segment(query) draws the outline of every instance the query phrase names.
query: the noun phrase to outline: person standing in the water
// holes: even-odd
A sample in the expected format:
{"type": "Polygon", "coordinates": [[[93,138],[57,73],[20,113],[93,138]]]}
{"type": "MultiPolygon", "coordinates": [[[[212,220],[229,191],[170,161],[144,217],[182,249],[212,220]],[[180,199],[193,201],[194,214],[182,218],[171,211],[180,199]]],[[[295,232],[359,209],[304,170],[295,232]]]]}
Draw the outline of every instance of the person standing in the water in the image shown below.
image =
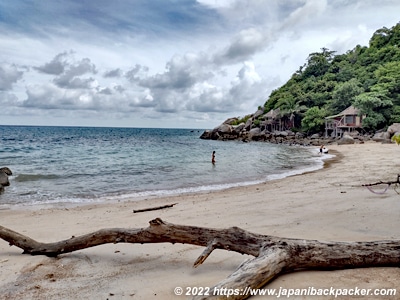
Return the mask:
{"type": "Polygon", "coordinates": [[[213,151],[212,154],[212,164],[215,164],[215,151],[213,151]]]}

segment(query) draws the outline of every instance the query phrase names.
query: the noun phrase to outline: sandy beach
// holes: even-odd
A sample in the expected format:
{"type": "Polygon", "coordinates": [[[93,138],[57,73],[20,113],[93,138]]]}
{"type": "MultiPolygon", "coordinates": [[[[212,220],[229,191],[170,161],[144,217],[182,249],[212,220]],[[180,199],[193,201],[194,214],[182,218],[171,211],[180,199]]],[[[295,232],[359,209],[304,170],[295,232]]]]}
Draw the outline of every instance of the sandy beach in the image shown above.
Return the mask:
{"type": "MultiPolygon", "coordinates": [[[[158,217],[170,223],[218,228],[238,227],[256,233],[285,237],[339,241],[362,241],[400,239],[400,195],[392,188],[382,195],[372,193],[360,185],[380,181],[395,181],[400,169],[400,146],[368,142],[364,144],[329,146],[330,152],[337,156],[318,171],[256,185],[214,192],[114,203],[65,208],[19,209],[0,209],[0,224],[42,242],[53,242],[105,228],[138,228],[147,227],[150,220],[158,217]],[[174,203],[178,203],[171,208],[134,214],[132,210],[174,203]]],[[[232,252],[217,250],[198,268],[192,267],[195,260],[202,253],[203,248],[191,245],[153,244],[142,245],[132,244],[109,244],[51,258],[40,256],[22,255],[20,249],[0,240],[0,299],[186,299],[187,297],[174,295],[174,287],[211,287],[229,275],[248,257],[232,252]]],[[[373,289],[397,288],[400,281],[400,270],[396,268],[370,268],[333,271],[303,271],[281,276],[264,288],[368,288],[373,289]]],[[[361,296],[347,296],[339,299],[369,299],[361,296]]],[[[400,288],[396,296],[380,298],[400,299],[400,288]]],[[[311,299],[335,299],[329,296],[320,297],[315,296],[311,299]]],[[[293,296],[289,299],[308,299],[303,296],[293,296]]],[[[250,299],[275,298],[257,296],[250,299]]]]}

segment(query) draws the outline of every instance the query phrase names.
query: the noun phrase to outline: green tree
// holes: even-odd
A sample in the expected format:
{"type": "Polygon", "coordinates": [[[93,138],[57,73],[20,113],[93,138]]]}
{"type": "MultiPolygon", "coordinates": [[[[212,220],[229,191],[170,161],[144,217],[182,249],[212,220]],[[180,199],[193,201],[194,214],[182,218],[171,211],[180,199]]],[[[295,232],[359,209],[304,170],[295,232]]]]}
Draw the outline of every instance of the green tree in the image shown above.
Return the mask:
{"type": "Polygon", "coordinates": [[[363,127],[370,129],[377,129],[381,127],[386,123],[388,117],[390,117],[390,112],[388,115],[388,112],[393,105],[392,101],[386,97],[385,92],[381,90],[377,89],[370,92],[363,93],[355,97],[354,106],[359,109],[363,115],[366,115],[366,117],[363,121],[363,127]]]}
{"type": "Polygon", "coordinates": [[[376,79],[378,78],[376,86],[381,89],[386,91],[388,97],[392,99],[395,105],[400,105],[400,57],[398,61],[390,62],[386,63],[378,68],[375,72],[376,79]]]}
{"type": "Polygon", "coordinates": [[[354,100],[355,96],[359,95],[364,91],[360,83],[357,79],[354,78],[348,81],[337,85],[334,90],[332,94],[332,99],[330,105],[330,109],[333,114],[339,113],[351,105],[354,100]]]}
{"type": "Polygon", "coordinates": [[[384,27],[380,29],[379,29],[374,33],[369,42],[371,48],[381,48],[387,44],[389,42],[390,38],[390,29],[384,27]]]}
{"type": "Polygon", "coordinates": [[[303,72],[303,76],[305,77],[316,76],[316,77],[321,76],[327,72],[330,66],[330,62],[331,62],[334,56],[335,51],[330,51],[326,48],[321,48],[322,52],[319,52],[311,53],[308,58],[305,70],[303,72]]]}
{"type": "MultiPolygon", "coordinates": [[[[323,47],[321,52],[311,53],[306,60],[285,84],[273,91],[270,95],[268,100],[264,103],[265,111],[278,108],[290,107],[297,103],[300,107],[300,103],[308,107],[317,107],[326,109],[331,114],[338,113],[355,102],[369,115],[363,124],[373,129],[379,129],[384,127],[394,120],[399,120],[400,114],[400,59],[400,23],[390,29],[383,27],[377,30],[371,38],[369,47],[357,45],[354,49],[348,51],[344,54],[337,55],[333,52],[323,47]]],[[[302,113],[294,113],[294,124],[301,124],[302,113]]],[[[294,109],[284,109],[285,113],[294,109]]],[[[289,119],[292,114],[287,114],[289,119]]]]}
{"type": "Polygon", "coordinates": [[[313,106],[315,107],[312,107],[306,111],[304,117],[301,122],[302,128],[305,132],[320,132],[324,130],[325,122],[325,117],[328,116],[328,112],[326,109],[317,107],[318,106],[313,106]]]}
{"type": "Polygon", "coordinates": [[[400,123],[400,106],[394,105],[396,106],[393,106],[389,121],[390,124],[395,123],[400,123]]]}

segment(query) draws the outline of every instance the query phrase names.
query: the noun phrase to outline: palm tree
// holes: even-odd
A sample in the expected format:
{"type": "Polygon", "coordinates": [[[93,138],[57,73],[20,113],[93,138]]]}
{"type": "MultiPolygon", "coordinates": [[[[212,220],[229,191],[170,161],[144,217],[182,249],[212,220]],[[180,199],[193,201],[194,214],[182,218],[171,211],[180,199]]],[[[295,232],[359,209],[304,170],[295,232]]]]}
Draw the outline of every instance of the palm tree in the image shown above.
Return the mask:
{"type": "Polygon", "coordinates": [[[276,106],[280,108],[280,113],[282,118],[286,118],[289,122],[288,127],[291,128],[295,127],[295,120],[297,116],[302,116],[303,112],[304,112],[308,109],[305,105],[301,105],[300,102],[301,101],[297,102],[295,98],[291,96],[283,98],[282,98],[278,101],[276,106]]]}

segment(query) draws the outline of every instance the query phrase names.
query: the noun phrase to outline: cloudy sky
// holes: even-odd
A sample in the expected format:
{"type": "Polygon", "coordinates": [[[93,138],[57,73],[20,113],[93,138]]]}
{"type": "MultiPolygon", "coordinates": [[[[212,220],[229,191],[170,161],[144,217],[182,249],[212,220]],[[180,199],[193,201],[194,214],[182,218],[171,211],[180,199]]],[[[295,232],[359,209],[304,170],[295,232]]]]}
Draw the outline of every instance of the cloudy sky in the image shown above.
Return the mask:
{"type": "Polygon", "coordinates": [[[213,128],[228,118],[253,113],[264,103],[271,91],[284,84],[299,67],[305,63],[309,53],[320,51],[323,47],[343,53],[359,44],[366,45],[374,31],[385,26],[390,28],[399,22],[400,1],[394,0],[159,0],[1,0],[0,5],[0,125],[55,125],[192,128],[213,128]]]}

